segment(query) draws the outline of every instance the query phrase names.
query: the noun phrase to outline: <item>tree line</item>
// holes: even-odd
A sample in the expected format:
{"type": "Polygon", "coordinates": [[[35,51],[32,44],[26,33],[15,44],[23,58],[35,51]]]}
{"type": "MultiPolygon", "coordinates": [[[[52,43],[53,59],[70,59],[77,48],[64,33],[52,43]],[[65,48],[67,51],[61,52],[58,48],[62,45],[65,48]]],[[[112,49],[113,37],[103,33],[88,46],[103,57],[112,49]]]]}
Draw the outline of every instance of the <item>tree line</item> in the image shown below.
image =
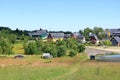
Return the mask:
{"type": "Polygon", "coordinates": [[[88,27],[83,30],[79,30],[80,33],[84,35],[87,41],[89,41],[89,33],[92,33],[97,35],[100,40],[106,38],[106,34],[104,29],[100,27],[95,27],[92,29],[88,27]]]}
{"type": "MultiPolygon", "coordinates": [[[[75,40],[70,38],[62,41],[57,41],[56,43],[52,42],[44,42],[41,40],[37,40],[34,42],[29,42],[28,32],[30,32],[30,31],[15,29],[17,30],[11,30],[10,28],[6,27],[0,27],[0,53],[1,55],[5,55],[14,54],[14,51],[13,53],[12,49],[14,45],[18,40],[24,42],[25,55],[26,54],[38,54],[47,53],[47,52],[52,54],[55,57],[59,57],[66,54],[67,55],[72,56],[76,55],[76,54],[84,51],[85,50],[85,46],[83,44],[79,43],[75,40]]],[[[104,34],[104,30],[102,28],[98,27],[94,27],[94,29],[86,28],[84,30],[80,30],[79,32],[84,35],[87,40],[89,40],[89,33],[92,32],[90,33],[95,33],[100,39],[104,38],[106,35],[104,34]],[[98,33],[102,32],[101,33],[101,34],[98,33]]],[[[63,33],[67,34],[72,34],[72,32],[68,31],[63,33]]]]}
{"type": "Polygon", "coordinates": [[[61,57],[65,55],[68,55],[72,57],[76,55],[78,54],[76,53],[79,53],[84,52],[85,48],[85,47],[82,43],[78,43],[75,39],[69,38],[70,39],[62,40],[63,41],[59,40],[56,42],[45,42],[41,40],[37,40],[34,42],[32,42],[24,43],[25,54],[28,55],[32,55],[37,54],[35,55],[40,55],[44,53],[50,53],[50,54],[54,56],[52,57],[61,57]]]}

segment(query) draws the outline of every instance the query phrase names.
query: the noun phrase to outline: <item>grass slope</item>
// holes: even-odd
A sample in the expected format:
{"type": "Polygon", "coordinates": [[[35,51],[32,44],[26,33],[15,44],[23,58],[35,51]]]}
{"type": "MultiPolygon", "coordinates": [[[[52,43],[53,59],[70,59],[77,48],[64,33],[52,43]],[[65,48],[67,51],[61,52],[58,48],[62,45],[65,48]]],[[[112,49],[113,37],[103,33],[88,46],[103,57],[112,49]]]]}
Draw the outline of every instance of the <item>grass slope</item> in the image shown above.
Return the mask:
{"type": "Polygon", "coordinates": [[[14,45],[13,50],[15,54],[24,54],[23,43],[18,43],[14,45]]]}

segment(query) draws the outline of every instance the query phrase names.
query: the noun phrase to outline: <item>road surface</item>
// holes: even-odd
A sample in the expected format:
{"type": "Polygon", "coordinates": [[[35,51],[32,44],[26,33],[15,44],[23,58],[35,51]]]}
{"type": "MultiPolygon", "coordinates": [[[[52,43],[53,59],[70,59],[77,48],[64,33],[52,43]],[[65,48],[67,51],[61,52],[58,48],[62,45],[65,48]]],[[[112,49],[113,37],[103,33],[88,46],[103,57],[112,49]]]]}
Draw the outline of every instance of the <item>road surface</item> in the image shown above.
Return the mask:
{"type": "Polygon", "coordinates": [[[103,50],[92,48],[86,48],[85,53],[89,54],[88,55],[88,56],[93,55],[100,54],[111,53],[111,51],[103,50]]]}

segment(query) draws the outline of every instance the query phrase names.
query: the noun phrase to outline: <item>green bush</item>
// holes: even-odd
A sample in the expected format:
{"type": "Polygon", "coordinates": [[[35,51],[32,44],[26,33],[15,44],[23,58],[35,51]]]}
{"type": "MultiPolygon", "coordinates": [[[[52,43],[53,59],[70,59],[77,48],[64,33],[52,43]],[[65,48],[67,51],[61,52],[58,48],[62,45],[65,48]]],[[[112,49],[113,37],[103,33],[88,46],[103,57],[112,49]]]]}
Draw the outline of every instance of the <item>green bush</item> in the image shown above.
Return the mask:
{"type": "Polygon", "coordinates": [[[111,46],[112,44],[110,40],[106,40],[102,42],[104,43],[103,44],[106,46],[111,46]]]}
{"type": "Polygon", "coordinates": [[[70,50],[69,55],[69,56],[73,57],[77,55],[77,51],[73,50],[70,50]]]}
{"type": "Polygon", "coordinates": [[[85,45],[81,44],[79,45],[78,46],[78,52],[80,53],[85,51],[85,45]]]}
{"type": "Polygon", "coordinates": [[[42,54],[44,52],[42,51],[43,45],[44,45],[42,40],[36,40],[37,50],[38,48],[38,54],[42,54]]]}
{"type": "Polygon", "coordinates": [[[66,46],[62,45],[64,46],[58,46],[57,51],[57,56],[60,57],[66,55],[66,52],[67,50],[66,46]]]}
{"type": "Polygon", "coordinates": [[[29,55],[38,54],[38,52],[37,45],[33,42],[29,43],[27,46],[26,44],[25,50],[25,54],[29,55]]]}
{"type": "Polygon", "coordinates": [[[9,40],[5,39],[1,39],[0,44],[0,54],[5,55],[9,55],[14,53],[12,50],[13,47],[9,40]]]}
{"type": "Polygon", "coordinates": [[[55,45],[52,45],[50,49],[50,53],[54,58],[57,57],[57,49],[55,45]]]}

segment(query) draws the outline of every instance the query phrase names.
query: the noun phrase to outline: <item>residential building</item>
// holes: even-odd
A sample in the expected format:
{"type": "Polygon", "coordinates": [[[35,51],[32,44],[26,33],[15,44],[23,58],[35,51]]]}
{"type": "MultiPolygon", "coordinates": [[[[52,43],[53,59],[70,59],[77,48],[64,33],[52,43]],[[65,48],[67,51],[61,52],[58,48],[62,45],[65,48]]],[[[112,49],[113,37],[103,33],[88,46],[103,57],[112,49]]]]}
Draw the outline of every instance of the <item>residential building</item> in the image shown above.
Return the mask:
{"type": "Polygon", "coordinates": [[[115,37],[111,38],[110,42],[111,41],[113,46],[120,46],[120,37],[115,37]]]}
{"type": "Polygon", "coordinates": [[[99,42],[99,40],[96,34],[89,33],[91,34],[89,34],[90,42],[94,44],[98,44],[99,42]]]}
{"type": "Polygon", "coordinates": [[[107,29],[105,30],[108,37],[118,37],[116,36],[120,37],[120,29],[107,29]]]}
{"type": "Polygon", "coordinates": [[[64,39],[67,39],[71,37],[71,34],[64,34],[64,39]]]}
{"type": "Polygon", "coordinates": [[[55,41],[59,40],[63,40],[64,38],[64,33],[49,33],[47,39],[49,41],[57,42],[55,41]]]}
{"type": "Polygon", "coordinates": [[[85,37],[81,34],[79,32],[75,32],[72,34],[72,38],[77,39],[79,41],[84,43],[85,41],[86,43],[85,37]]]}
{"type": "Polygon", "coordinates": [[[47,30],[45,30],[39,29],[41,30],[36,30],[29,33],[27,34],[31,37],[37,38],[46,39],[48,35],[48,34],[47,30]]]}

